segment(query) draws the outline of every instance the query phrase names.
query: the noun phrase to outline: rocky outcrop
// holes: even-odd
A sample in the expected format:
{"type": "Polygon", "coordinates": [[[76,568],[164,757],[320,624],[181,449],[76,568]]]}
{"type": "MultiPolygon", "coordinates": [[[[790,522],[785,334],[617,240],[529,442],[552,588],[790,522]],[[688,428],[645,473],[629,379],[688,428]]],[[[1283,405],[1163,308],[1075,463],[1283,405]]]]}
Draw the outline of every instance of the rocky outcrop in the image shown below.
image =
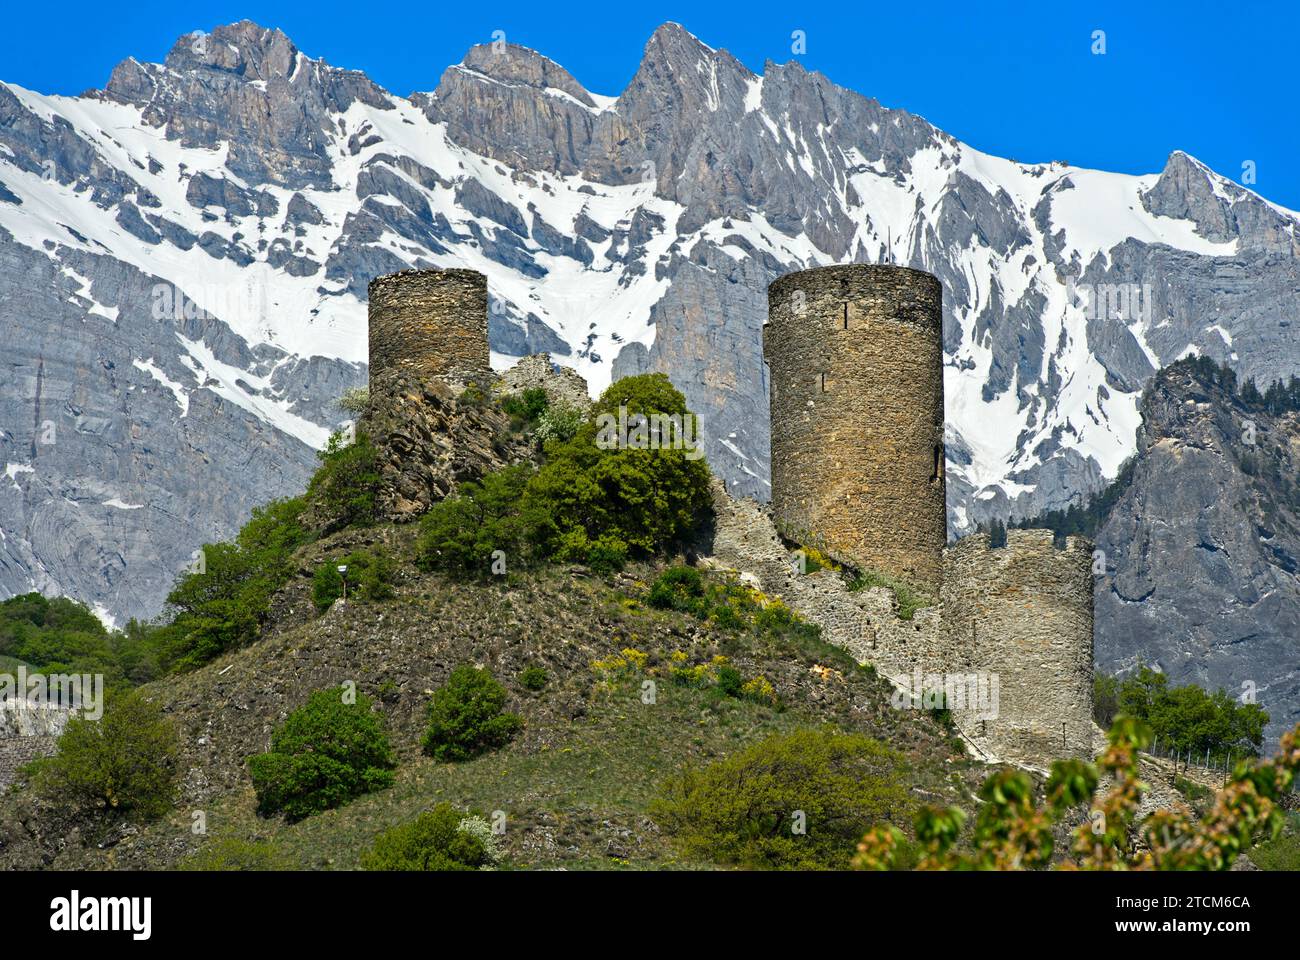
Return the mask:
{"type": "Polygon", "coordinates": [[[458,396],[446,384],[434,379],[418,380],[396,373],[371,382],[369,407],[358,423],[358,433],[366,434],[377,448],[380,485],[378,508],[381,518],[400,522],[415,519],[434,503],[453,493],[460,483],[479,479],[487,472],[529,459],[533,453],[528,439],[509,433],[509,418],[496,407],[480,397],[458,396]]]}
{"type": "Polygon", "coordinates": [[[1300,414],[1270,414],[1262,405],[1245,403],[1227,387],[1183,364],[1162,372],[1144,400],[1138,455],[1130,484],[1106,517],[1097,535],[1097,546],[1104,553],[1106,573],[1095,585],[1099,667],[1111,672],[1132,668],[1139,660],[1161,669],[1175,683],[1195,683],[1210,690],[1223,688],[1233,697],[1252,696],[1271,715],[1267,735],[1271,741],[1300,722],[1300,670],[1296,666],[1300,628],[1300,504],[1295,478],[1300,475],[1300,414]]]}

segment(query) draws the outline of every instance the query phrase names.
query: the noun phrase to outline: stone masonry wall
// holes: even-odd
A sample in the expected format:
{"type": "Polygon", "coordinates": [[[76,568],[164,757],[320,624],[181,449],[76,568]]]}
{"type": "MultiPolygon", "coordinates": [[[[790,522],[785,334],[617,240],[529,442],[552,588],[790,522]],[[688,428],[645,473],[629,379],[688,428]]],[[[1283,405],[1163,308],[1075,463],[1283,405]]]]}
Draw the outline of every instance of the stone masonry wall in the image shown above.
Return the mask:
{"type": "Polygon", "coordinates": [[[53,754],[69,715],[67,710],[36,708],[4,702],[0,704],[0,793],[4,792],[15,778],[19,768],[33,759],[53,754]]]}
{"type": "Polygon", "coordinates": [[[941,579],[946,527],[943,445],[943,397],[941,285],[932,275],[909,268],[873,265],[823,267],[782,276],[769,287],[769,321],[764,331],[764,356],[770,367],[772,509],[781,533],[857,566],[889,574],[937,592],[941,579]]]}
{"type": "Polygon", "coordinates": [[[586,414],[592,405],[586,381],[580,374],[569,368],[555,365],[548,354],[544,352],[523,358],[501,376],[503,392],[513,395],[535,387],[544,390],[552,407],[572,408],[586,414]]]}
{"type": "Polygon", "coordinates": [[[369,284],[369,369],[372,382],[389,373],[406,374],[420,379],[435,378],[460,385],[491,375],[487,330],[488,302],[487,279],[482,273],[461,269],[406,271],[376,278],[369,284]]]}
{"type": "Polygon", "coordinates": [[[936,675],[950,682],[954,676],[979,676],[986,692],[988,678],[997,675],[996,717],[985,710],[953,710],[954,719],[975,755],[989,762],[1008,761],[1042,770],[1060,756],[1094,756],[1100,744],[1092,717],[1091,545],[1072,537],[1063,551],[1055,549],[1050,531],[1008,531],[1008,547],[990,550],[986,536],[967,537],[945,552],[943,603],[918,610],[910,620],[900,618],[892,591],[882,588],[850,592],[841,574],[826,570],[799,576],[767,509],[752,500],[733,500],[715,480],[713,535],[700,565],[733,573],[770,596],[780,597],[800,616],[821,626],[825,638],[913,694],[925,694],[936,675]]]}
{"type": "Polygon", "coordinates": [[[1093,661],[1092,544],[1084,538],[1070,537],[1059,550],[1049,530],[1010,530],[1005,547],[990,549],[987,535],[970,535],[948,549],[942,598],[945,658],[951,665],[940,669],[966,669],[999,678],[998,719],[981,722],[978,731],[1000,757],[1032,763],[1063,756],[1093,756],[1093,661]]]}

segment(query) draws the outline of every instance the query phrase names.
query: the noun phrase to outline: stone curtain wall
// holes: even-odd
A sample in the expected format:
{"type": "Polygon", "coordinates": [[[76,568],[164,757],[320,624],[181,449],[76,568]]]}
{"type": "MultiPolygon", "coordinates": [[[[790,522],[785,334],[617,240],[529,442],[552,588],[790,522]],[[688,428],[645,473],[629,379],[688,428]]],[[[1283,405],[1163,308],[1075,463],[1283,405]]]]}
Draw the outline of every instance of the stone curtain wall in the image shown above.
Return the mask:
{"type": "Polygon", "coordinates": [[[32,708],[22,704],[0,702],[0,793],[4,792],[14,780],[20,767],[36,758],[52,755],[69,716],[67,711],[56,709],[32,708]]]}
{"type": "Polygon", "coordinates": [[[950,658],[968,665],[963,668],[999,677],[999,715],[995,721],[976,722],[971,734],[984,737],[998,756],[1033,763],[1060,756],[1092,756],[1093,679],[1092,543],[1073,536],[1058,550],[1050,530],[1010,530],[1004,548],[990,549],[987,535],[968,535],[948,550],[943,593],[944,644],[950,658]]]}
{"type": "Polygon", "coordinates": [[[460,385],[491,375],[487,331],[488,302],[487,279],[482,273],[461,269],[406,271],[376,278],[369,284],[369,370],[372,383],[387,373],[405,373],[418,379],[435,378],[460,385]]]}
{"type": "Polygon", "coordinates": [[[592,406],[586,381],[581,375],[569,368],[555,365],[548,354],[544,352],[523,358],[502,375],[502,390],[508,394],[517,394],[532,388],[541,388],[546,394],[551,406],[559,408],[571,408],[587,414],[592,406]]]}
{"type": "Polygon", "coordinates": [[[943,471],[943,398],[941,286],[935,276],[909,268],[877,265],[848,265],[813,269],[783,276],[769,286],[769,321],[764,330],[764,355],[771,372],[772,511],[781,533],[852,564],[896,576],[936,592],[942,578],[942,555],[946,540],[946,513],[943,471]]]}

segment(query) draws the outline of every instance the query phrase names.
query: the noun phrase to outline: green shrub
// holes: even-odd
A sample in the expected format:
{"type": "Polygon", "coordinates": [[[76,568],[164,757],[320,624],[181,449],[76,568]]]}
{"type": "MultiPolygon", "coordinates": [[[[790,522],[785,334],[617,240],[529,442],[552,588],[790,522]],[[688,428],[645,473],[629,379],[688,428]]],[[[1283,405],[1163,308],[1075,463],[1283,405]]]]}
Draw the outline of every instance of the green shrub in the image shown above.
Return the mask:
{"type": "Polygon", "coordinates": [[[36,787],[45,794],[67,800],[84,811],[107,811],[140,821],[156,819],[171,807],[175,792],[181,742],[174,725],[161,708],[136,691],[108,697],[102,717],[96,722],[76,713],[70,717],[53,756],[37,762],[30,767],[36,787]]]}
{"type": "Polygon", "coordinates": [[[423,742],[425,752],[442,762],[464,761],[508,743],[522,726],[521,717],[503,711],[508,692],[486,670],[463,664],[453,670],[446,683],[434,693],[429,710],[429,723],[423,742]]]}
{"type": "Polygon", "coordinates": [[[372,848],[361,857],[362,869],[374,871],[466,871],[494,865],[498,859],[493,836],[486,822],[480,817],[462,814],[447,803],[441,803],[411,822],[387,830],[376,839],[372,848]]]}
{"type": "Polygon", "coordinates": [[[511,416],[513,425],[516,429],[537,423],[550,405],[544,388],[529,388],[518,394],[507,395],[501,399],[502,409],[511,416]]]}
{"type": "Polygon", "coordinates": [[[344,583],[335,563],[327,559],[318,566],[313,575],[313,602],[319,611],[323,611],[327,609],[342,596],[344,583]]]}
{"type": "Polygon", "coordinates": [[[744,685],[744,680],[740,672],[733,667],[724,665],[717,670],[716,686],[718,691],[723,695],[738,698],[742,696],[742,689],[744,685]]]}
{"type": "Polygon", "coordinates": [[[773,737],[701,769],[689,769],[667,781],[651,807],[652,817],[674,838],[684,857],[760,869],[847,869],[854,846],[868,826],[905,819],[911,808],[902,756],[869,737],[824,730],[801,730],[773,737]]]}
{"type": "Polygon", "coordinates": [[[297,820],[344,804],[359,796],[391,785],[396,761],[380,716],[372,712],[370,698],[358,694],[354,703],[347,703],[340,687],[313,692],[305,704],[294,710],[272,736],[271,751],[250,758],[250,769],[261,815],[283,812],[289,820],[297,820]]]}
{"type": "Polygon", "coordinates": [[[324,450],[317,453],[322,465],[309,483],[308,494],[318,505],[330,528],[336,530],[355,525],[368,525],[376,520],[377,493],[380,476],[378,470],[378,452],[366,434],[357,432],[351,444],[341,432],[331,436],[324,450]]]}
{"type": "Polygon", "coordinates": [[[178,864],[178,869],[185,871],[211,872],[220,871],[279,871],[287,868],[277,850],[271,843],[245,840],[231,837],[209,839],[201,849],[178,864]]]}
{"type": "Polygon", "coordinates": [[[704,594],[704,585],[702,576],[696,568],[682,565],[670,567],[659,574],[651,587],[648,600],[651,606],[661,609],[670,609],[691,612],[698,610],[704,594]]]}
{"type": "Polygon", "coordinates": [[[313,576],[313,602],[320,611],[326,610],[338,599],[344,595],[344,577],[347,577],[347,595],[355,601],[376,602],[393,597],[392,585],[397,567],[390,556],[380,548],[372,550],[357,550],[342,558],[327,559],[318,566],[313,576]],[[337,568],[342,565],[347,567],[346,574],[340,574],[337,568]]]}
{"type": "Polygon", "coordinates": [[[519,675],[521,685],[532,692],[538,692],[544,689],[549,679],[547,672],[539,666],[532,665],[525,668],[519,675]]]}
{"type": "Polygon", "coordinates": [[[882,587],[890,590],[894,594],[899,618],[910,621],[918,610],[935,604],[935,599],[930,595],[899,579],[872,571],[860,572],[848,586],[851,591],[882,587]]]}
{"type": "Polygon", "coordinates": [[[437,570],[462,579],[487,577],[492,574],[493,552],[504,552],[507,569],[528,566],[531,560],[528,538],[529,518],[520,506],[532,468],[525,463],[486,474],[481,481],[464,483],[457,494],[434,505],[421,521],[421,533],[417,549],[417,563],[425,570],[437,570]]]}
{"type": "Polygon", "coordinates": [[[572,439],[581,427],[585,419],[581,411],[570,407],[548,407],[539,417],[536,430],[537,439],[544,445],[551,441],[562,442],[572,439]]]}

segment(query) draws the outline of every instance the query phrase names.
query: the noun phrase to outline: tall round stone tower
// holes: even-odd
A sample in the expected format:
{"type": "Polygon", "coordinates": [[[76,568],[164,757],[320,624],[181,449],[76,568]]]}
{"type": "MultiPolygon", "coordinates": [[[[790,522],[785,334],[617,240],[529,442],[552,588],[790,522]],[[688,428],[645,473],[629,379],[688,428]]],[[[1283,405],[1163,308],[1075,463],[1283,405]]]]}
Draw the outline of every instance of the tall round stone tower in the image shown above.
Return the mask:
{"type": "Polygon", "coordinates": [[[943,437],[944,420],[941,285],[935,276],[915,269],[886,265],[847,265],[813,269],[783,276],[769,286],[769,319],[764,331],[764,357],[770,369],[772,511],[781,533],[856,566],[894,576],[936,592],[941,583],[946,524],[943,437]]]}
{"type": "Polygon", "coordinates": [[[433,378],[461,384],[490,373],[487,328],[488,303],[487,278],[483,273],[464,269],[405,271],[379,277],[369,283],[369,370],[372,381],[387,372],[411,374],[420,379],[433,378]]]}

